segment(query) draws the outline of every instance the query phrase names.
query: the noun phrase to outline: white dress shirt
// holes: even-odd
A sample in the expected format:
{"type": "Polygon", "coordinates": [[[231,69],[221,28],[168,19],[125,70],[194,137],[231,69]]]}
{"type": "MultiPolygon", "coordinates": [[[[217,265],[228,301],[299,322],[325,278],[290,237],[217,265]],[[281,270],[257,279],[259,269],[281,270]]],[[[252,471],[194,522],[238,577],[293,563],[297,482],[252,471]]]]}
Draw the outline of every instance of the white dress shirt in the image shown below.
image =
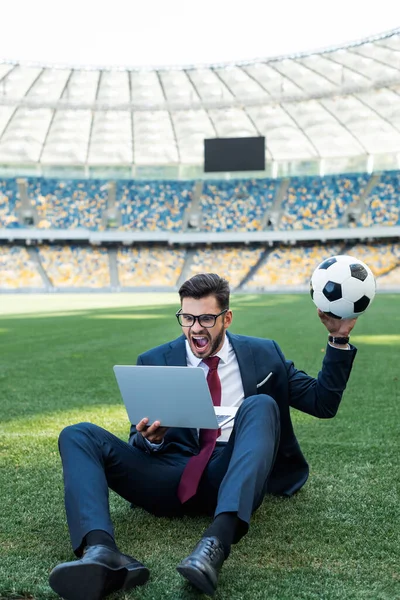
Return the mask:
{"type": "MultiPolygon", "coordinates": [[[[213,356],[218,356],[220,359],[218,366],[218,373],[221,383],[222,396],[221,397],[221,406],[226,406],[239,407],[243,401],[244,397],[244,391],[237,358],[232,346],[229,341],[228,337],[225,335],[224,343],[221,349],[213,356]]],[[[207,376],[209,368],[202,360],[194,355],[187,340],[186,341],[186,359],[188,367],[201,367],[207,376]]],[[[233,420],[222,427],[218,441],[227,442],[233,428],[234,421],[233,420]]]]}

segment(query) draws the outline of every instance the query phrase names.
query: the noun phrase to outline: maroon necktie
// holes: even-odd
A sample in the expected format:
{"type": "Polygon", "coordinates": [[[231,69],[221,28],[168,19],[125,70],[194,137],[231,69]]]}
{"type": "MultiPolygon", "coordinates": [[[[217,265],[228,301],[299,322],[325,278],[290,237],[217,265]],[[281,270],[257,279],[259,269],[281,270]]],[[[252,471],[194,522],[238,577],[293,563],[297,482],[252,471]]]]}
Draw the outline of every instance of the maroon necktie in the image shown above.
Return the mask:
{"type": "MultiPolygon", "coordinates": [[[[196,494],[201,477],[214,450],[217,438],[220,434],[220,430],[200,429],[199,438],[200,451],[197,455],[190,458],[183,472],[178,488],[178,497],[182,504],[187,501],[196,494]]],[[[221,406],[221,384],[217,369],[220,358],[215,356],[202,360],[209,367],[209,371],[207,375],[207,380],[214,406],[221,406]]]]}

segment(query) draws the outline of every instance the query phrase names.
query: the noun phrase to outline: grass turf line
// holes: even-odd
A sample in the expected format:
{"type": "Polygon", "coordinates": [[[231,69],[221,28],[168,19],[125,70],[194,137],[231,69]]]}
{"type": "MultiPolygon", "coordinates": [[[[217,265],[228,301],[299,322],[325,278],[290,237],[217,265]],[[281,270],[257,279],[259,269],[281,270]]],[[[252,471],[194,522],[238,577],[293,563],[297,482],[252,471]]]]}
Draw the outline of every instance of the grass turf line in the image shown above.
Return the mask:
{"type": "MultiPolygon", "coordinates": [[[[378,296],[369,311],[359,319],[352,337],[359,349],[350,382],[337,418],[323,422],[293,410],[294,428],[311,468],[310,479],[302,491],[290,500],[268,497],[253,518],[250,532],[234,550],[222,570],[216,600],[315,600],[393,600],[399,596],[400,581],[396,563],[398,528],[398,424],[399,386],[398,359],[400,351],[398,295],[378,296]]],[[[0,381],[1,403],[0,458],[0,599],[31,598],[45,600],[57,598],[47,585],[49,571],[55,564],[72,558],[63,505],[62,471],[57,448],[57,435],[65,425],[84,420],[95,422],[126,440],[129,427],[112,372],[113,364],[132,364],[140,352],[180,335],[174,315],[177,303],[174,295],[87,295],[47,297],[3,296],[0,308],[0,381]]],[[[203,518],[157,519],[139,509],[131,510],[126,502],[111,493],[110,499],[117,540],[121,549],[143,561],[151,570],[151,580],[145,587],[113,598],[145,600],[188,600],[200,597],[176,574],[175,565],[191,550],[209,521],[203,518]]],[[[275,338],[288,358],[294,359],[296,366],[316,376],[321,364],[327,335],[318,319],[308,296],[300,295],[239,295],[233,298],[233,332],[275,338]]]]}

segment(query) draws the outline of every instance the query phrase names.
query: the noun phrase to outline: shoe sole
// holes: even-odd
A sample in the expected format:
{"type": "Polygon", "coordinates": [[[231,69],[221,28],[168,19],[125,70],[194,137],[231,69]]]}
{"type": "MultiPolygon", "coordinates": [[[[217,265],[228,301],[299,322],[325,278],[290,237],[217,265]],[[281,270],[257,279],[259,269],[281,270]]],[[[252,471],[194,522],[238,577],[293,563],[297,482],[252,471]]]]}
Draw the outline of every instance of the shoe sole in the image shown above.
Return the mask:
{"type": "Polygon", "coordinates": [[[149,577],[149,570],[145,567],[141,567],[130,569],[125,567],[115,570],[97,563],[83,563],[75,562],[68,565],[60,565],[54,569],[50,575],[49,584],[54,591],[65,600],[100,600],[112,592],[120,590],[128,590],[134,587],[145,584],[149,577]]]}
{"type": "Polygon", "coordinates": [[[198,589],[202,592],[210,596],[214,596],[216,589],[203,573],[200,570],[188,565],[179,565],[176,570],[187,580],[198,589]]]}

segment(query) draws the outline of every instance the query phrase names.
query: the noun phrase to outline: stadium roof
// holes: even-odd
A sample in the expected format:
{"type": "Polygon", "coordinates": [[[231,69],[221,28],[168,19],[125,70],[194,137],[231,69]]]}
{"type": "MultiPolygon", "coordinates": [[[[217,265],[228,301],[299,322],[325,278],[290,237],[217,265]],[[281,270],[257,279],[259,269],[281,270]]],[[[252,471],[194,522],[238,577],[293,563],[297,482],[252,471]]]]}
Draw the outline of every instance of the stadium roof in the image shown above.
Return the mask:
{"type": "Polygon", "coordinates": [[[266,135],[267,160],[283,161],[400,153],[400,28],[384,35],[315,53],[300,54],[228,64],[147,69],[71,67],[10,62],[0,62],[0,163],[4,164],[83,165],[135,165],[203,164],[203,138],[266,135]]]}

